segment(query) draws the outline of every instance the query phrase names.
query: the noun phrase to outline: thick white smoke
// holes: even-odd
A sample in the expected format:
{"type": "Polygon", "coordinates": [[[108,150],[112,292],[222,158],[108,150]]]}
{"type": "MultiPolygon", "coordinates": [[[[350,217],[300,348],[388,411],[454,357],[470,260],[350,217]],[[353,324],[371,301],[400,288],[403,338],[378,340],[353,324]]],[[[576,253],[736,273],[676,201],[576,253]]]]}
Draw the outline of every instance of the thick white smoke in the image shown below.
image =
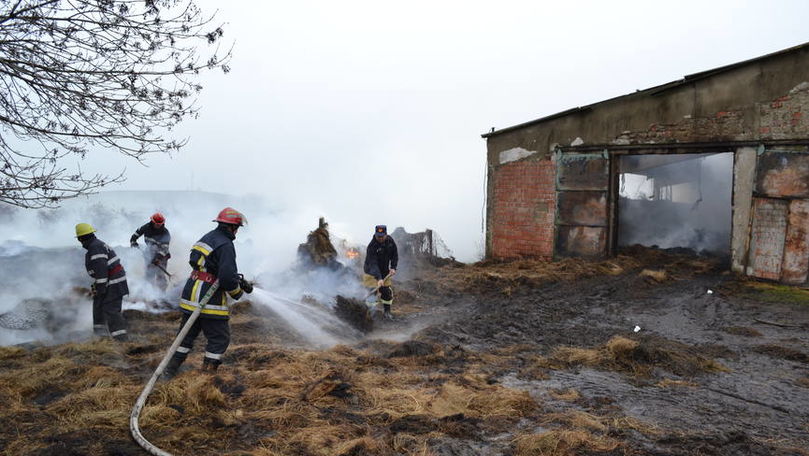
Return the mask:
{"type": "MultiPolygon", "coordinates": [[[[239,231],[235,242],[239,269],[249,280],[256,280],[272,294],[266,301],[296,300],[305,294],[328,306],[336,294],[357,295],[362,291],[355,280],[348,280],[326,271],[302,272],[290,269],[296,261],[297,247],[314,227],[320,214],[314,210],[283,211],[256,197],[232,197],[227,195],[201,192],[108,192],[66,201],[61,208],[54,210],[23,210],[5,206],[1,208],[0,239],[0,326],[14,326],[25,327],[27,323],[8,323],[25,307],[31,308],[30,299],[50,301],[57,321],[50,322],[48,328],[18,329],[0,328],[0,345],[47,339],[58,341],[71,338],[78,332],[89,332],[92,325],[90,297],[77,297],[74,288],[88,287],[91,282],[84,268],[84,251],[75,238],[74,227],[79,222],[91,223],[97,230],[97,236],[113,248],[121,259],[127,272],[130,295],[124,302],[124,309],[155,310],[175,307],[182,287],[189,274],[188,255],[193,243],[217,225],[211,221],[224,206],[231,206],[247,215],[248,225],[239,231]],[[172,238],[168,271],[174,276],[166,293],[158,290],[144,279],[145,261],[141,251],[129,246],[129,238],[137,228],[148,221],[151,214],[158,211],[165,215],[172,238]]],[[[333,339],[309,332],[312,342],[321,345],[335,343],[333,339]]],[[[331,225],[331,231],[340,238],[339,226],[331,225]]]]}
{"type": "Polygon", "coordinates": [[[623,246],[638,244],[663,248],[682,247],[718,255],[728,255],[730,245],[733,153],[713,154],[671,155],[642,155],[622,157],[621,162],[622,167],[619,214],[619,244],[623,246]]]}

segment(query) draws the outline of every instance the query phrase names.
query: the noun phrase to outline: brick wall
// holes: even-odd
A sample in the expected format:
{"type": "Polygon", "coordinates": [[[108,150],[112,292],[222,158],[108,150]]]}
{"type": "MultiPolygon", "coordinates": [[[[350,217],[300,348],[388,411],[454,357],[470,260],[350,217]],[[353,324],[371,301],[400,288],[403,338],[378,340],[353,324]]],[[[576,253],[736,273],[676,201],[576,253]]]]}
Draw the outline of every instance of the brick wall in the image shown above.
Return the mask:
{"type": "Polygon", "coordinates": [[[624,131],[611,142],[617,145],[680,142],[706,142],[804,138],[809,131],[809,82],[804,82],[792,89],[789,93],[774,100],[755,104],[752,109],[757,115],[757,127],[751,128],[745,124],[745,113],[751,109],[731,109],[720,111],[701,117],[687,117],[676,123],[651,123],[647,130],[633,131],[624,131]]]}
{"type": "Polygon", "coordinates": [[[490,206],[491,249],[489,255],[496,258],[504,258],[525,256],[534,257],[552,257],[556,203],[555,177],[556,173],[555,163],[549,159],[528,159],[499,166],[493,170],[490,206]]]}

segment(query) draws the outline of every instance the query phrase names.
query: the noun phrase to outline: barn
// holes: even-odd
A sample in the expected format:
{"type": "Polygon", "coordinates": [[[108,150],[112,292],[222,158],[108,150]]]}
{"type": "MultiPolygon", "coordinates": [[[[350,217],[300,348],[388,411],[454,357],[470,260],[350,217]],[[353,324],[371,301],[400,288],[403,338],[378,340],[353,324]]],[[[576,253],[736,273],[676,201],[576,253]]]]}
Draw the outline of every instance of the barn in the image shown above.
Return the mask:
{"type": "Polygon", "coordinates": [[[567,257],[603,258],[614,255],[623,247],[636,244],[666,248],[684,248],[727,258],[734,271],[755,277],[795,284],[807,284],[809,273],[809,42],[764,56],[691,75],[672,82],[483,134],[487,144],[486,255],[490,258],[539,257],[551,259],[567,257]]]}

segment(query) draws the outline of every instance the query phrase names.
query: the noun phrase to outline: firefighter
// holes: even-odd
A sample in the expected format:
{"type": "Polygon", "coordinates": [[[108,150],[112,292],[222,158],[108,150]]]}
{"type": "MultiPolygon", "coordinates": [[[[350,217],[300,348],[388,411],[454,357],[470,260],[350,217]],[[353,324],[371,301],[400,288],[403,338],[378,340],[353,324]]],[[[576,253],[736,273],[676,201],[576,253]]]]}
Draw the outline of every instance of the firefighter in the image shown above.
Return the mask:
{"type": "Polygon", "coordinates": [[[378,288],[384,311],[384,318],[392,320],[391,306],[393,302],[392,281],[392,276],[396,274],[396,269],[398,265],[398,251],[395,241],[387,233],[387,225],[377,225],[372,239],[367,248],[364,266],[363,284],[368,288],[378,288]]]}
{"type": "Polygon", "coordinates": [[[237,300],[245,293],[251,293],[254,287],[238,273],[233,242],[240,227],[246,223],[245,217],[234,209],[227,207],[220,212],[214,221],[218,223],[218,227],[208,233],[192,246],[189,262],[193,270],[183,290],[180,302],[180,307],[183,313],[180,329],[184,326],[190,316],[199,306],[200,302],[214,283],[218,282],[218,287],[201,311],[199,317],[193,324],[168,364],[165,371],[168,378],[173,377],[190,352],[196,337],[203,332],[207,340],[202,369],[211,372],[216,371],[221,362],[221,358],[230,343],[229,312],[228,297],[237,300]]]}
{"type": "Polygon", "coordinates": [[[151,216],[150,221],[138,228],[129,240],[132,247],[139,248],[138,240],[140,236],[144,236],[146,247],[143,252],[146,263],[146,279],[164,292],[168,285],[167,261],[171,256],[169,252],[169,246],[171,238],[169,231],[165,226],[165,217],[159,212],[151,216]]]}
{"type": "Polygon", "coordinates": [[[77,239],[87,251],[85,257],[85,263],[88,274],[94,281],[90,288],[93,298],[93,327],[95,335],[102,336],[108,334],[115,340],[124,342],[128,340],[126,322],[122,314],[122,300],[129,292],[125,271],[116,253],[105,243],[96,237],[95,230],[89,223],[78,223],[75,228],[77,239]]]}

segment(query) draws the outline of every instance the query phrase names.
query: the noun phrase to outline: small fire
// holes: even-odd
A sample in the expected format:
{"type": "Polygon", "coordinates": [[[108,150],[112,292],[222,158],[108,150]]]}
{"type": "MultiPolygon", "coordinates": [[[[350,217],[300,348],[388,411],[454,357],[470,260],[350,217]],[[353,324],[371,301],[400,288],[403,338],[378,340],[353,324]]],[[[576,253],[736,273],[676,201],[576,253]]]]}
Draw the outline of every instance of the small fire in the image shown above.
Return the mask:
{"type": "Polygon", "coordinates": [[[353,248],[347,250],[346,253],[347,258],[348,258],[352,260],[358,257],[360,254],[358,250],[353,248]]]}

